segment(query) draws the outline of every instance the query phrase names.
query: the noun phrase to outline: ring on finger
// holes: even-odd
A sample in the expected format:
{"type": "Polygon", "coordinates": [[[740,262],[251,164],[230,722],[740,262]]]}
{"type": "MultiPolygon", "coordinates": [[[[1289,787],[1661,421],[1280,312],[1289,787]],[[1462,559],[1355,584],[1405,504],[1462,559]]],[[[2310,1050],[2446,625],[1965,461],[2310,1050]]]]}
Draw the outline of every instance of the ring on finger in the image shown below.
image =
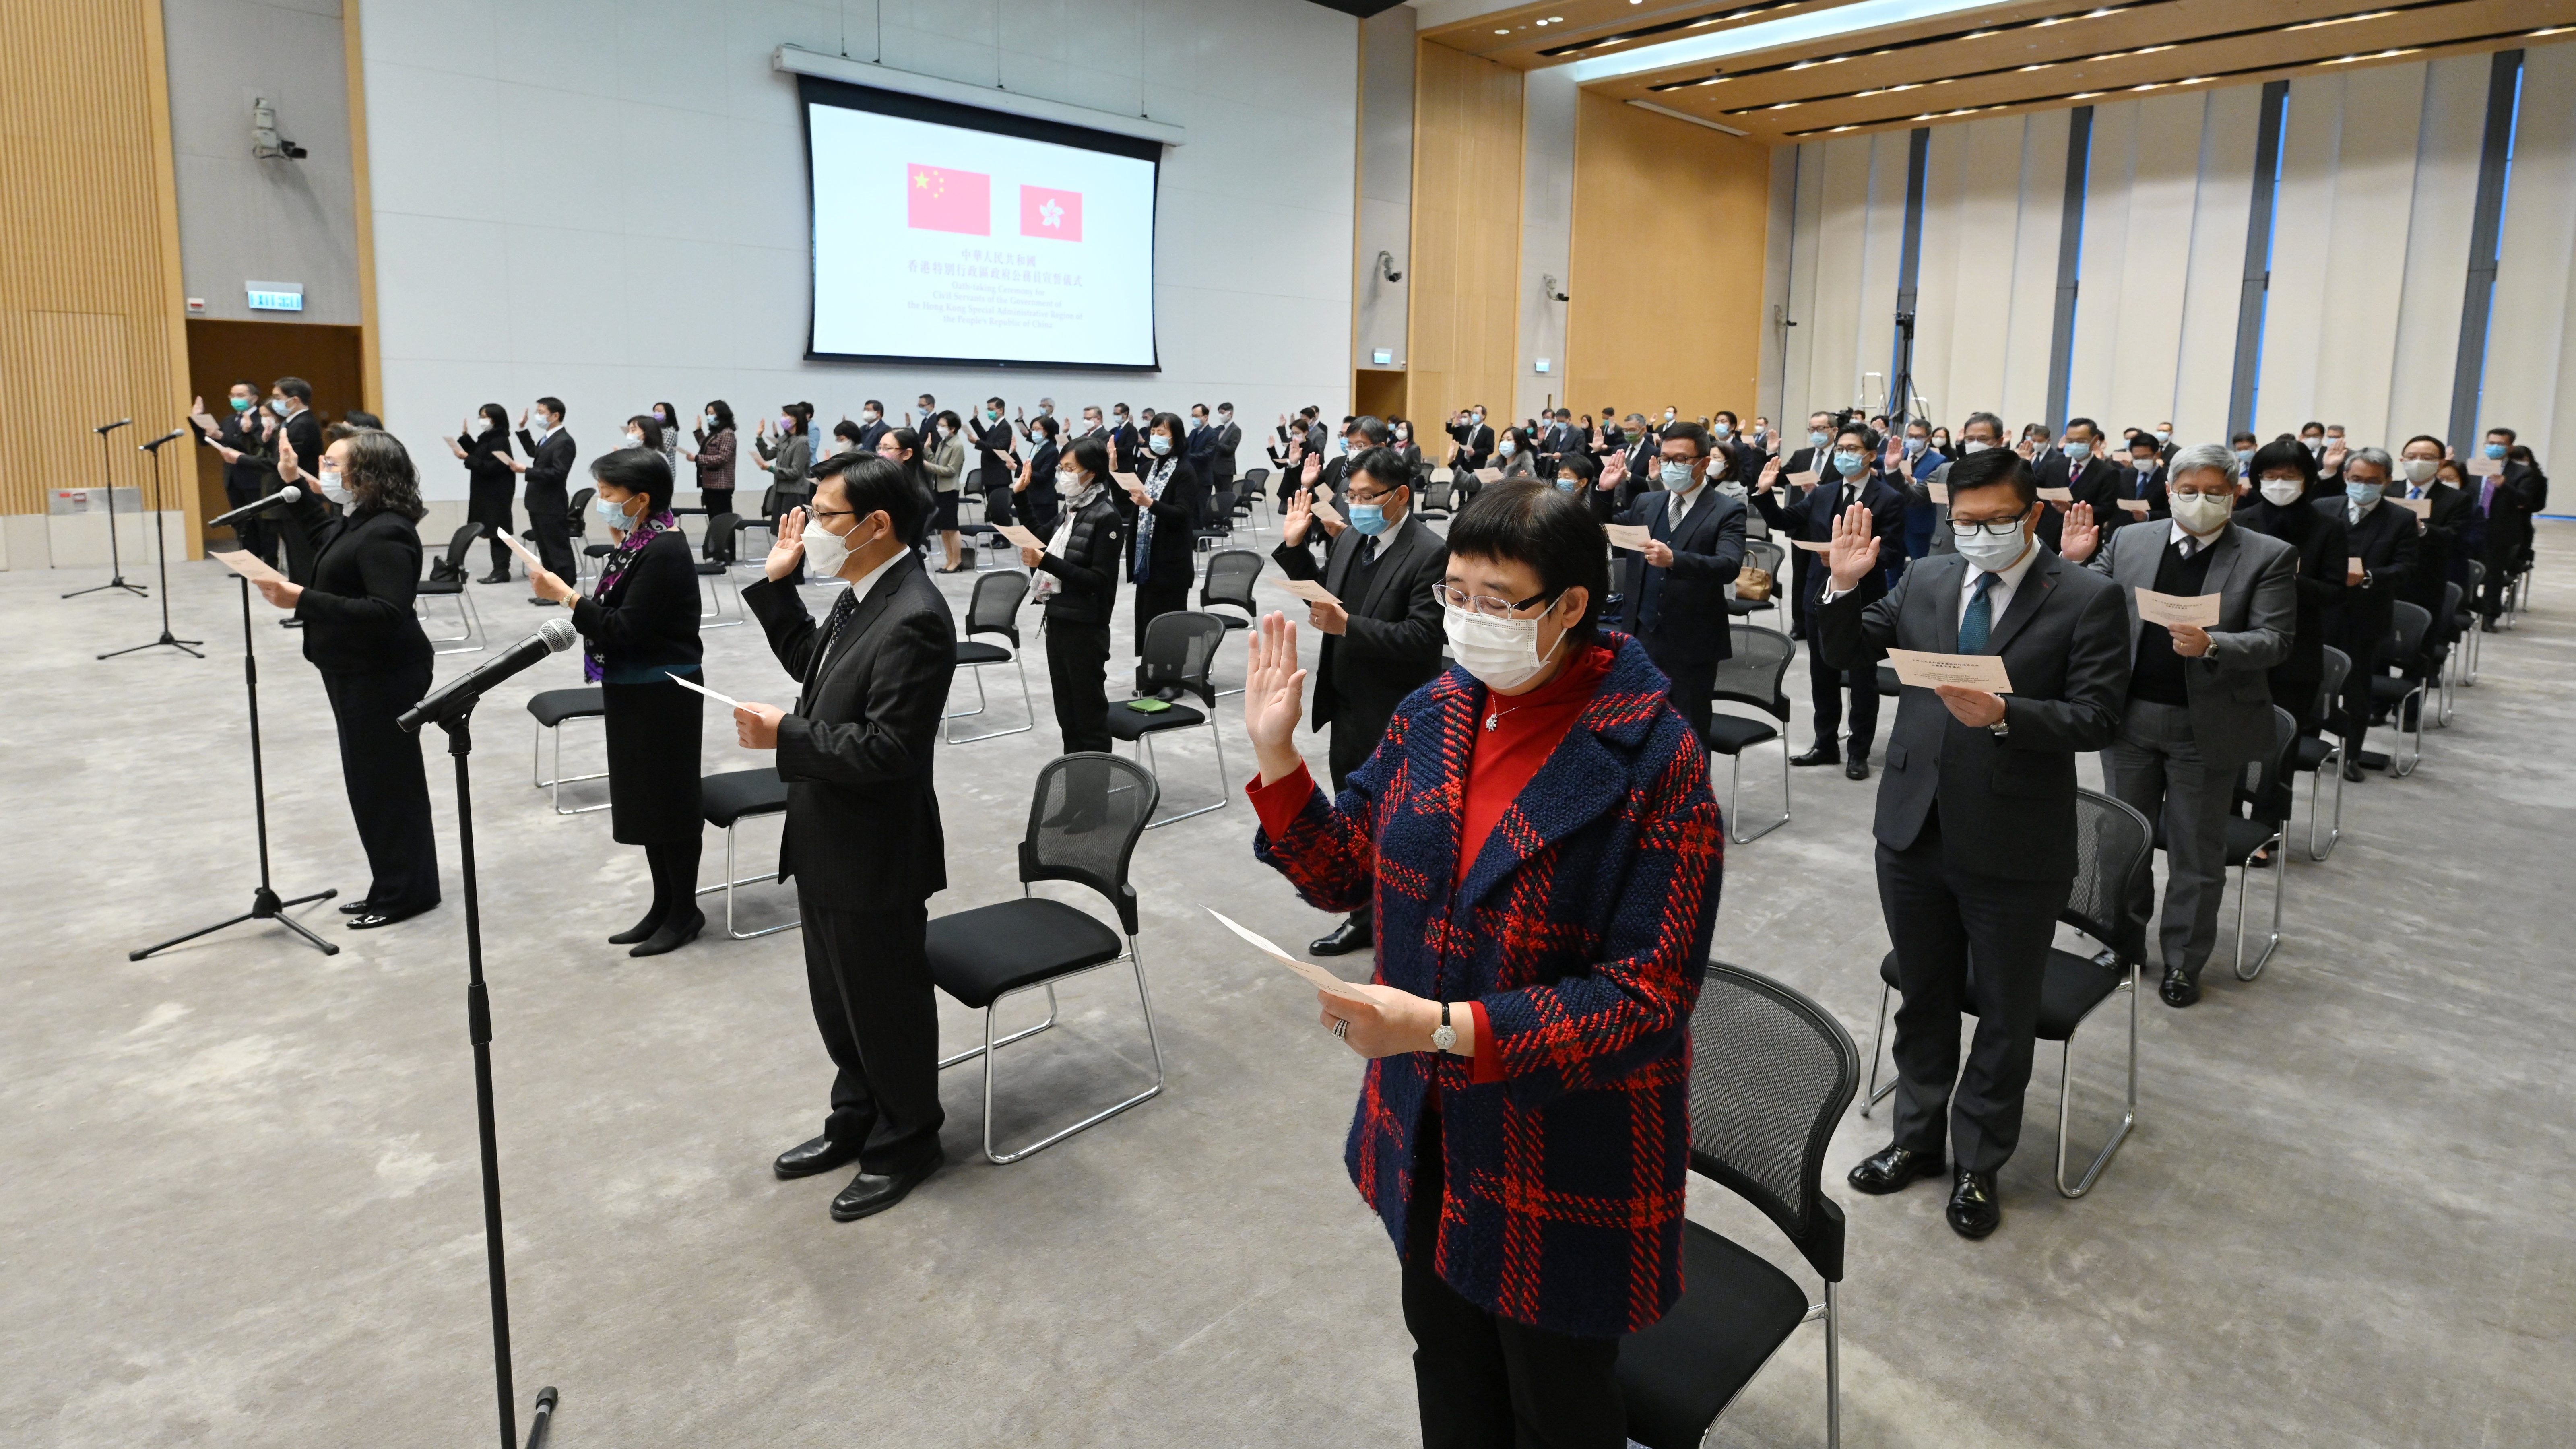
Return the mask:
{"type": "Polygon", "coordinates": [[[1346,1019],[1336,1019],[1330,1033],[1338,1040],[1346,1040],[1350,1022],[1346,1019]]]}

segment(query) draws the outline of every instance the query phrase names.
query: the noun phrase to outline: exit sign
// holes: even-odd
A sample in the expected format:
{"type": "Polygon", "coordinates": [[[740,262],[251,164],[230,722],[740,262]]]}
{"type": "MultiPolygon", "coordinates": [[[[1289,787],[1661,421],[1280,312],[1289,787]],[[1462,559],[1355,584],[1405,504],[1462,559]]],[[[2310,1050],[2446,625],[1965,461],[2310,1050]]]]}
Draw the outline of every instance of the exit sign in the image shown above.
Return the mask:
{"type": "Polygon", "coordinates": [[[246,285],[248,307],[255,310],[302,311],[304,306],[301,283],[249,281],[246,285]]]}

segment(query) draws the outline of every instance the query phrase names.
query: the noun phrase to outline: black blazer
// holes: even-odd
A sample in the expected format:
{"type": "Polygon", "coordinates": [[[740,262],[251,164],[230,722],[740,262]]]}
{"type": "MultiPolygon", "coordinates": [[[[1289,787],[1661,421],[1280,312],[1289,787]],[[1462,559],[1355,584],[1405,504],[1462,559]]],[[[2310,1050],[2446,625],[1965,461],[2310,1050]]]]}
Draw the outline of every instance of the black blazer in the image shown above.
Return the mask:
{"type": "Polygon", "coordinates": [[[1415,513],[1409,512],[1395,528],[1383,536],[1364,591],[1356,596],[1352,572],[1364,535],[1350,527],[1329,541],[1325,564],[1318,570],[1309,544],[1278,544],[1272,555],[1289,578],[1318,579],[1342,602],[1349,619],[1344,636],[1326,635],[1320,651],[1311,719],[1316,730],[1336,721],[1370,738],[1382,734],[1398,703],[1441,673],[1445,634],[1441,608],[1433,591],[1445,575],[1447,544],[1415,513]]]}
{"type": "Polygon", "coordinates": [[[2427,485],[2424,495],[2431,500],[2430,516],[2421,521],[2418,532],[2418,559],[2403,597],[2432,611],[2436,617],[2436,637],[2447,637],[2449,622],[2440,616],[2446,583],[2461,582],[2465,589],[2467,555],[2465,541],[2475,517],[2474,499],[2467,491],[2439,481],[2427,485]]]}
{"type": "Polygon", "coordinates": [[[1673,550],[1673,563],[1665,570],[1660,592],[1660,630],[1650,636],[1642,627],[1644,595],[1650,568],[1642,554],[1625,554],[1623,630],[1674,658],[1701,661],[1731,658],[1731,615],[1725,591],[1742,570],[1747,510],[1741,501],[1715,492],[1715,484],[1702,482],[1707,495],[1696,502],[1675,534],[1666,522],[1673,494],[1660,490],[1642,495],[1616,522],[1642,525],[1673,550]]]}
{"type": "Polygon", "coordinates": [[[1112,615],[1122,559],[1126,520],[1116,502],[1119,490],[1105,480],[1074,514],[1064,553],[1044,552],[1039,567],[1058,579],[1062,587],[1043,602],[1045,618],[1070,624],[1106,624],[1112,615]]]}
{"type": "Polygon", "coordinates": [[[2033,465],[2038,488],[2067,488],[2073,496],[2068,504],[2054,504],[2043,511],[2036,533],[2054,551],[2061,540],[2064,509],[2077,502],[2091,504],[2096,522],[2107,531],[2117,531],[2111,520],[2127,516],[2116,505],[2123,468],[2098,454],[2088,459],[2081,472],[2071,472],[2068,457],[2061,450],[2033,465]]]}
{"type": "Polygon", "coordinates": [[[2330,496],[2314,506],[2346,524],[2348,557],[2362,560],[2365,575],[2360,585],[2347,587],[2340,606],[2339,639],[2361,669],[2369,656],[2364,650],[2376,650],[2385,642],[2393,626],[2393,605],[2410,585],[2418,556],[2416,520],[2412,512],[2381,501],[2355,522],[2348,519],[2348,500],[2330,496]]]}
{"type": "Polygon", "coordinates": [[[2272,670],[2276,680],[2311,683],[2322,678],[2322,652],[2328,641],[2328,621],[2344,596],[2348,542],[2341,504],[2330,498],[2322,500],[2303,500],[2284,507],[2263,500],[2238,509],[2237,524],[2291,544],[2298,550],[2296,626],[2286,658],[2272,670]],[[2331,514],[2322,505],[2335,503],[2331,514]]]}
{"type": "Polygon", "coordinates": [[[304,590],[295,608],[305,657],[318,668],[335,673],[369,673],[428,663],[433,651],[413,607],[423,565],[423,551],[412,521],[381,508],[326,521],[315,531],[320,537],[308,575],[296,579],[304,590]]]}
{"type": "Polygon", "coordinates": [[[324,447],[320,424],[312,410],[308,408],[282,422],[283,440],[281,446],[292,448],[299,468],[306,477],[318,477],[320,460],[324,447]]]}
{"type": "MultiPolygon", "coordinates": [[[[1782,503],[1780,487],[1751,495],[1754,503],[1774,529],[1788,534],[1791,539],[1829,544],[1840,509],[1841,482],[1839,475],[1821,481],[1795,502],[1782,503]]],[[[1880,563],[1854,589],[1865,605],[1887,593],[1887,566],[1901,559],[1906,493],[1876,472],[1871,472],[1858,498],[1869,509],[1879,547],[1880,563]]],[[[1809,551],[1792,548],[1797,597],[1803,609],[1812,609],[1821,596],[1830,571],[1811,564],[1809,551]]]]}
{"type": "Polygon", "coordinates": [[[1063,460],[1060,445],[1039,435],[1028,465],[1029,481],[1027,489],[1014,495],[1014,506],[1023,524],[1042,534],[1051,534],[1059,518],[1063,501],[1057,482],[1057,472],[1063,460]]]}
{"type": "MultiPolygon", "coordinates": [[[[240,454],[238,460],[223,464],[222,471],[228,496],[236,506],[275,491],[273,462],[267,457],[267,444],[251,411],[235,412],[228,411],[219,418],[213,441],[240,454]]],[[[201,437],[209,436],[191,420],[190,427],[201,437]]]]}
{"type": "Polygon", "coordinates": [[[980,486],[988,493],[996,488],[1007,489],[1016,472],[1010,461],[1016,446],[1016,436],[1012,425],[1006,420],[996,421],[989,428],[981,427],[977,419],[969,419],[965,427],[969,444],[978,450],[978,466],[981,471],[980,486]]]}
{"type": "Polygon", "coordinates": [[[467,452],[462,464],[469,473],[469,521],[508,528],[516,475],[507,461],[511,439],[506,431],[496,428],[471,436],[460,435],[457,441],[467,452]]]}
{"type": "MultiPolygon", "coordinates": [[[[1195,575],[1195,534],[1206,505],[1208,486],[1203,476],[1184,458],[1176,460],[1161,497],[1152,504],[1153,531],[1148,582],[1157,587],[1186,586],[1195,575]]],[[[1140,509],[1120,488],[1114,498],[1130,529],[1128,577],[1133,578],[1136,520],[1140,509]]],[[[1146,464],[1136,472],[1140,479],[1149,478],[1153,464],[1146,464]]]]}
{"type": "Polygon", "coordinates": [[[2144,514],[2133,513],[2114,502],[2111,510],[2112,518],[2095,520],[2102,526],[2104,539],[2131,523],[2170,519],[2171,513],[2166,472],[2162,466],[2151,467],[2143,480],[2133,465],[2119,470],[2117,499],[2144,499],[2150,506],[2144,514]]]}
{"type": "Polygon", "coordinates": [[[855,912],[912,908],[946,885],[944,843],[933,779],[934,746],[955,666],[955,629],[949,605],[909,551],[887,566],[830,646],[793,585],[764,579],[742,590],[744,601],[760,620],[779,663],[805,684],[793,712],[780,722],[776,765],[789,790],[780,874],[799,878],[818,905],[855,912]]]}
{"type": "Polygon", "coordinates": [[[576,445],[568,431],[557,429],[540,446],[526,429],[520,429],[516,435],[518,443],[532,461],[523,476],[525,504],[533,522],[542,509],[551,508],[556,517],[562,517],[570,505],[566,487],[577,453],[576,445]]]}
{"type": "MultiPolygon", "coordinates": [[[[1959,722],[1931,689],[1905,688],[1888,742],[1874,825],[1876,840],[1894,851],[1911,847],[1937,801],[1944,861],[1957,870],[2017,880],[2071,880],[2076,866],[2075,754],[2107,748],[2119,727],[2130,679],[2131,640],[2125,590],[2107,577],[2041,548],[1992,631],[1987,651],[2002,656],[2011,679],[2003,736],[1959,722]]],[[[1831,666],[1846,668],[1873,663],[1890,647],[1955,654],[1966,560],[1954,553],[1916,559],[1885,598],[1866,604],[1857,590],[1810,610],[1820,653],[1831,666]]]]}
{"type": "Polygon", "coordinates": [[[686,537],[675,528],[661,533],[642,548],[603,598],[582,597],[573,608],[573,623],[592,642],[604,665],[606,684],[651,683],[673,672],[688,673],[702,662],[699,587],[692,553],[686,537]]]}

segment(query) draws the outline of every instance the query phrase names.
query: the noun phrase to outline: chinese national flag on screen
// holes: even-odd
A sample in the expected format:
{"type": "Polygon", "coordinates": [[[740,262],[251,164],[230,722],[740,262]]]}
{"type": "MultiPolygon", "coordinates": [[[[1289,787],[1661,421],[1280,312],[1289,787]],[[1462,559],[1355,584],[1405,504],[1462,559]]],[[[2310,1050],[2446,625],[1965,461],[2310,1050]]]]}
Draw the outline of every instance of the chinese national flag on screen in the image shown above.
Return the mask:
{"type": "Polygon", "coordinates": [[[908,227],[980,235],[990,235],[990,176],[911,163],[907,169],[908,227]]]}
{"type": "Polygon", "coordinates": [[[1023,185],[1020,189],[1020,230],[1022,235],[1072,241],[1081,240],[1082,197],[1080,192],[1023,185]]]}

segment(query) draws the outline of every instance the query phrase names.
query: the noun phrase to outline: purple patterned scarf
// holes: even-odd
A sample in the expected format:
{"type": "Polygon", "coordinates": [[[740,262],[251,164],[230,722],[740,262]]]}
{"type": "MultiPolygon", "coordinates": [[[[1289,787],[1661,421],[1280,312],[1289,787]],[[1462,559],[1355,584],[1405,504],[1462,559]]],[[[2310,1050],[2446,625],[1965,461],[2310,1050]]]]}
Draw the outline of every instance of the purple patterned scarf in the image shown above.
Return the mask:
{"type": "MultiPolygon", "coordinates": [[[[628,533],[602,562],[602,568],[590,597],[604,604],[606,597],[644,547],[662,533],[676,527],[676,516],[666,507],[628,533]]],[[[605,666],[596,641],[584,636],[584,677],[586,683],[599,683],[604,679],[605,666]]]]}

